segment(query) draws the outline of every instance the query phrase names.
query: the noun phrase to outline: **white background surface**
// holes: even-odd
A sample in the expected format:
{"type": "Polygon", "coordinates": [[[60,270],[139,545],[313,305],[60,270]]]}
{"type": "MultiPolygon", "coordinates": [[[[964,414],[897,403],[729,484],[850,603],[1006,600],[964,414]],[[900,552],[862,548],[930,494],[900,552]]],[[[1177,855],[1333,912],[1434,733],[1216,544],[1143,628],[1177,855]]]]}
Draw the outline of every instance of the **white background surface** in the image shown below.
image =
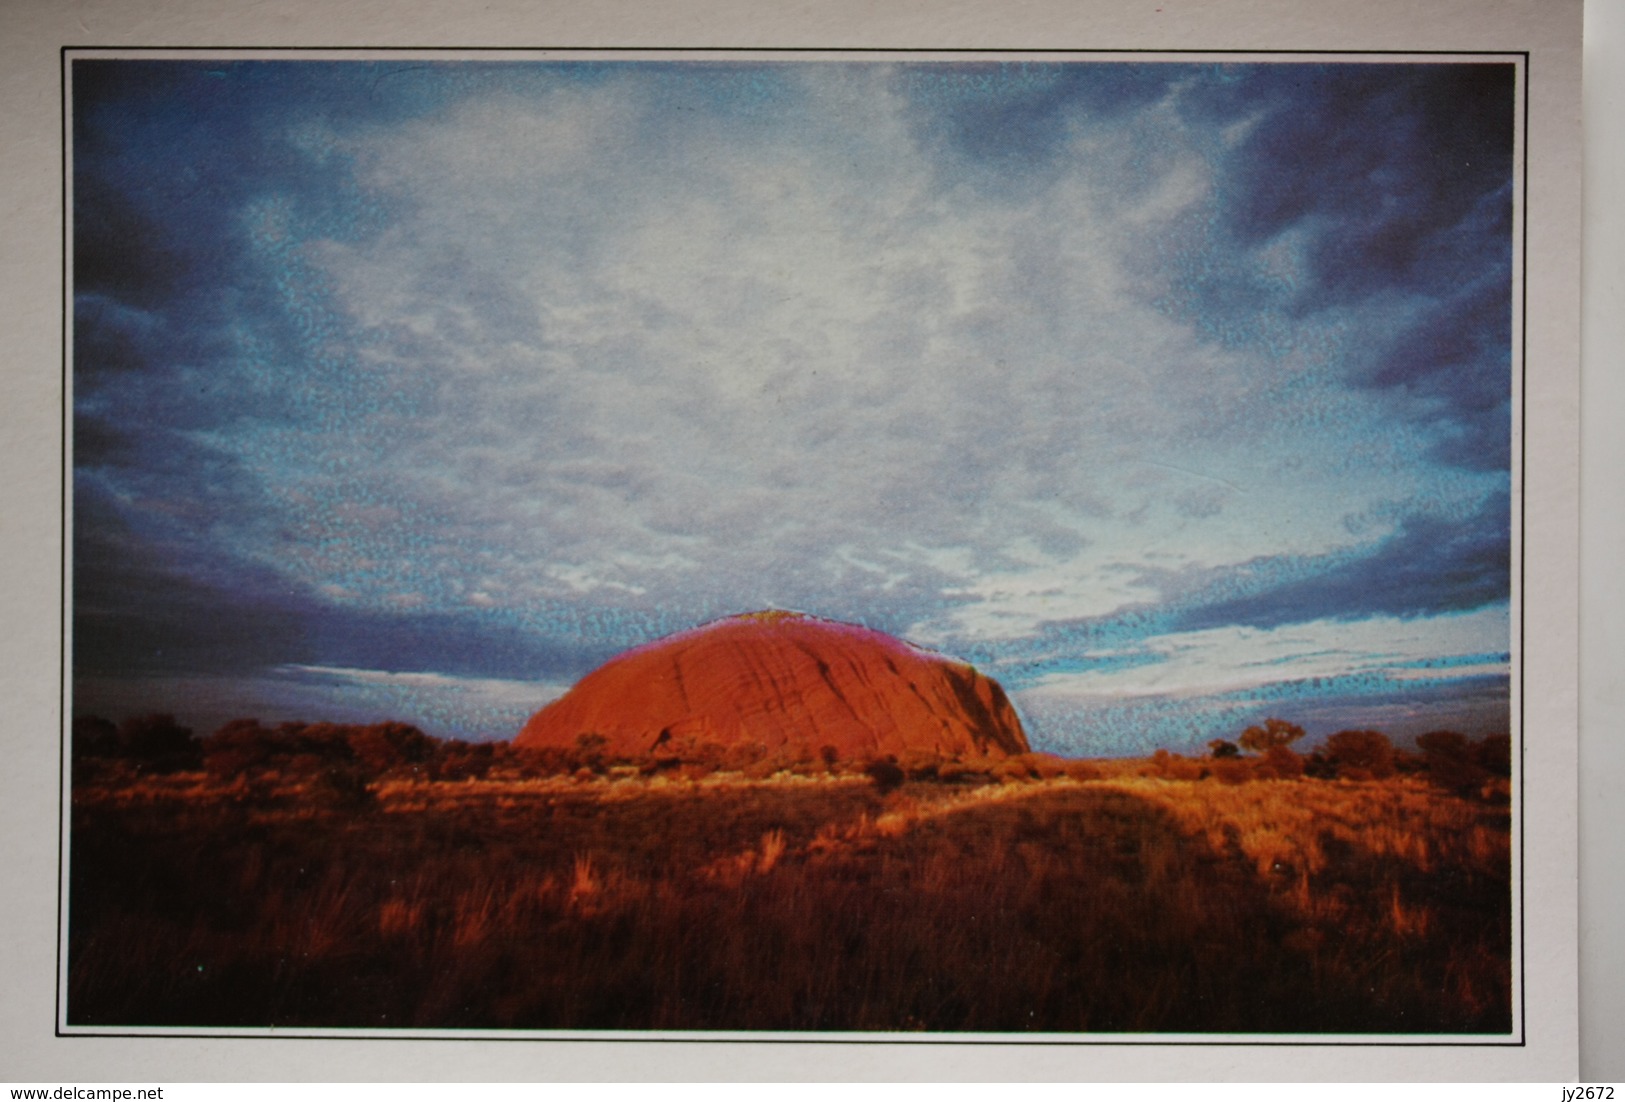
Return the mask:
{"type": "Polygon", "coordinates": [[[1625,732],[1620,717],[1625,708],[1625,572],[1620,559],[1625,550],[1625,435],[1619,427],[1625,397],[1625,222],[1620,203],[1625,187],[1625,0],[1591,0],[1586,11],[1585,134],[1588,149],[1585,182],[1586,239],[1582,363],[1582,540],[1580,801],[1581,805],[1581,1075],[1589,1081],[1625,1080],[1625,848],[1625,732]]]}

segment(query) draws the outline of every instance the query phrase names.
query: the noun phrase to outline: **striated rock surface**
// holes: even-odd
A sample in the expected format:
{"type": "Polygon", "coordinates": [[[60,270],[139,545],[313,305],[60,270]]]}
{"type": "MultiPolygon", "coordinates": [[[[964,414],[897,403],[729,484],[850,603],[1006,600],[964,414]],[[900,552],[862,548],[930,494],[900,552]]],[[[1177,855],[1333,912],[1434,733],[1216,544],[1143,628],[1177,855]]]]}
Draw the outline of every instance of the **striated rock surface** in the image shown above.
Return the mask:
{"type": "Polygon", "coordinates": [[[1019,719],[999,684],[970,667],[866,628],[789,612],[762,612],[724,619],[626,651],[586,676],[567,693],[534,715],[514,741],[519,747],[575,747],[579,735],[601,735],[610,753],[635,756],[709,743],[723,747],[760,746],[766,753],[786,749],[815,755],[828,745],[844,758],[918,751],[999,757],[1029,750],[1019,719]]]}

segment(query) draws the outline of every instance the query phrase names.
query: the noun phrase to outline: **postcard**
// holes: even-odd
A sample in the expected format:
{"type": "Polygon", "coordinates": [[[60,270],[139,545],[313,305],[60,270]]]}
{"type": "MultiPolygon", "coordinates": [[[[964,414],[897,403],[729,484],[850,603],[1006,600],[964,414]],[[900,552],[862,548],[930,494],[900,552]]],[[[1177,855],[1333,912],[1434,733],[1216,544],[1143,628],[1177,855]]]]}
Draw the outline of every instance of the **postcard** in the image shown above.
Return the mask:
{"type": "Polygon", "coordinates": [[[760,1077],[1059,1076],[1365,1076],[1375,1051],[1396,1078],[1564,1078],[1574,1067],[1573,791],[1575,410],[1577,7],[1562,22],[1399,26],[1307,15],[1260,34],[1155,21],[1102,35],[1057,12],[1016,43],[997,31],[944,43],[923,9],[846,34],[764,24],[695,42],[539,19],[500,39],[368,38],[315,21],[297,43],[109,28],[58,42],[59,227],[54,364],[32,381],[59,387],[61,587],[47,657],[61,655],[38,783],[55,806],[51,993],[33,1008],[52,1060],[149,1060],[167,1043],[269,1067],[277,1046],[321,1040],[335,1069],[525,1065],[561,1077],[621,1046],[639,1075],[667,1079],[726,1052],[760,1077]]]}

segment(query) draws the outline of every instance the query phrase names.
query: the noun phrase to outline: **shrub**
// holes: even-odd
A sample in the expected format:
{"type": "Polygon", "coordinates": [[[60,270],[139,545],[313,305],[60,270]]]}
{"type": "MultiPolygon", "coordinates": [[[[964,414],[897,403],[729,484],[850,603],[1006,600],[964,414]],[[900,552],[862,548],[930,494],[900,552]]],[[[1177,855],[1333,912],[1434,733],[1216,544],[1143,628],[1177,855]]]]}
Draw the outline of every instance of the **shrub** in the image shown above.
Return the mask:
{"type": "Polygon", "coordinates": [[[1077,781],[1089,781],[1102,779],[1104,775],[1099,766],[1092,762],[1080,760],[1073,760],[1065,763],[1063,770],[1066,776],[1077,781]]]}
{"type": "Polygon", "coordinates": [[[118,744],[123,755],[139,763],[139,768],[152,772],[174,772],[197,767],[200,763],[199,744],[193,738],[191,729],[181,726],[168,714],[151,714],[126,719],[118,729],[118,744]]]}
{"type": "Polygon", "coordinates": [[[582,769],[594,774],[600,774],[606,771],[608,762],[605,750],[608,744],[608,739],[602,735],[594,732],[578,733],[575,743],[575,758],[578,764],[577,775],[582,769]]]}
{"type": "Polygon", "coordinates": [[[901,787],[907,777],[904,771],[895,761],[886,759],[872,761],[865,766],[864,772],[871,780],[879,792],[884,795],[901,787]]]}
{"type": "Polygon", "coordinates": [[[424,767],[434,758],[437,750],[436,742],[417,728],[403,723],[388,721],[362,727],[342,729],[340,737],[345,737],[355,759],[376,775],[392,771],[417,771],[417,767],[424,767]]]}
{"type": "Polygon", "coordinates": [[[1354,779],[1381,779],[1394,775],[1394,748],[1385,734],[1372,730],[1345,730],[1333,734],[1325,746],[1326,757],[1335,766],[1338,776],[1354,779]]]}
{"type": "Polygon", "coordinates": [[[1303,757],[1284,745],[1277,745],[1269,748],[1256,768],[1259,776],[1281,779],[1296,779],[1303,776],[1305,771],[1305,763],[1303,757]]]}
{"type": "Polygon", "coordinates": [[[1019,756],[1026,765],[1032,776],[1042,780],[1049,780],[1061,776],[1066,762],[1056,755],[1038,752],[1029,752],[1019,756]]]}
{"type": "Polygon", "coordinates": [[[1034,774],[1029,765],[1018,755],[1001,760],[993,768],[993,776],[1002,782],[1022,782],[1033,778],[1034,774]]]}
{"type": "Polygon", "coordinates": [[[1249,727],[1243,732],[1238,741],[1241,749],[1263,754],[1273,746],[1285,746],[1304,737],[1305,731],[1301,726],[1273,717],[1265,720],[1263,724],[1249,727]]]}
{"type": "Polygon", "coordinates": [[[120,750],[117,727],[109,721],[96,715],[76,716],[71,725],[71,753],[76,758],[116,756],[120,750]]]}
{"type": "Polygon", "coordinates": [[[238,719],[229,722],[202,741],[201,753],[204,769],[211,777],[230,778],[260,770],[277,755],[278,748],[275,735],[261,726],[257,719],[238,719]]]}
{"type": "Polygon", "coordinates": [[[1308,755],[1304,760],[1304,776],[1309,778],[1326,780],[1335,779],[1337,775],[1337,767],[1322,753],[1317,751],[1308,755]]]}
{"type": "Polygon", "coordinates": [[[1471,795],[1480,791],[1490,774],[1478,761],[1477,748],[1463,734],[1453,731],[1432,731],[1418,737],[1417,744],[1423,754],[1429,781],[1437,787],[1463,795],[1471,795]]]}
{"type": "Polygon", "coordinates": [[[1466,759],[1470,752],[1470,743],[1466,736],[1456,731],[1440,730],[1428,732],[1417,737],[1417,747],[1427,759],[1466,759]]]}
{"type": "Polygon", "coordinates": [[[933,751],[925,750],[909,750],[901,756],[898,763],[911,781],[933,781],[938,779],[940,769],[943,763],[941,757],[933,751]]]}
{"type": "Polygon", "coordinates": [[[353,764],[330,764],[317,772],[310,786],[311,795],[316,802],[337,810],[352,811],[364,809],[374,804],[375,796],[368,782],[368,777],[364,771],[353,764]]]}
{"type": "Polygon", "coordinates": [[[938,773],[939,779],[947,783],[973,785],[989,784],[995,780],[995,773],[998,763],[987,758],[973,756],[946,761],[939,765],[938,773]]]}
{"type": "Polygon", "coordinates": [[[355,767],[357,761],[349,740],[355,728],[333,724],[282,723],[273,729],[264,728],[257,719],[239,719],[228,722],[201,742],[202,766],[213,777],[228,778],[274,771],[293,775],[314,777],[331,766],[355,767]]]}
{"type": "Polygon", "coordinates": [[[1502,777],[1510,777],[1512,760],[1510,735],[1505,734],[1496,734],[1485,737],[1476,747],[1476,759],[1479,765],[1492,775],[1502,777]]]}
{"type": "Polygon", "coordinates": [[[561,747],[516,747],[509,743],[501,744],[493,750],[493,765],[498,768],[511,769],[522,777],[556,776],[573,772],[577,765],[573,753],[561,747]]]}
{"type": "Polygon", "coordinates": [[[431,775],[438,780],[458,780],[484,777],[490,772],[494,759],[494,750],[490,743],[470,743],[463,740],[449,740],[439,746],[431,767],[431,775]]]}
{"type": "Polygon", "coordinates": [[[1203,766],[1178,754],[1171,753],[1164,749],[1157,749],[1152,759],[1155,774],[1166,779],[1185,781],[1201,780],[1205,773],[1203,766]]]}
{"type": "Polygon", "coordinates": [[[704,754],[697,756],[694,760],[703,761],[713,757],[723,770],[737,772],[744,772],[767,758],[769,753],[766,745],[762,743],[741,741],[730,745],[718,747],[719,752],[714,755],[704,754]]]}
{"type": "Polygon", "coordinates": [[[1240,753],[1238,746],[1234,743],[1222,738],[1215,738],[1207,744],[1212,758],[1218,759],[1237,758],[1240,753]]]}
{"type": "Polygon", "coordinates": [[[106,773],[119,752],[117,729],[111,722],[96,716],[79,716],[72,723],[70,744],[72,783],[76,786],[89,783],[106,773]]]}

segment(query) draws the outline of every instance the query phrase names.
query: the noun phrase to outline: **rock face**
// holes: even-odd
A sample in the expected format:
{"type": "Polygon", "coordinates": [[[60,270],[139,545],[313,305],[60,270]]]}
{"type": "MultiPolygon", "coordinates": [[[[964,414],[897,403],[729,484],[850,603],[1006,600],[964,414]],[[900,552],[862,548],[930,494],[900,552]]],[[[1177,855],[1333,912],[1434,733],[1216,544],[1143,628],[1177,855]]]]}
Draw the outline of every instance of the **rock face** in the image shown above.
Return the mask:
{"type": "Polygon", "coordinates": [[[609,753],[636,757],[711,743],[721,747],[760,746],[765,753],[785,750],[811,757],[831,746],[844,759],[915,751],[1000,757],[1029,750],[1020,721],[999,684],[969,667],[866,628],[789,612],[762,612],[727,618],[635,648],[600,666],[528,721],[514,742],[519,747],[575,747],[581,735],[601,735],[609,753]]]}

